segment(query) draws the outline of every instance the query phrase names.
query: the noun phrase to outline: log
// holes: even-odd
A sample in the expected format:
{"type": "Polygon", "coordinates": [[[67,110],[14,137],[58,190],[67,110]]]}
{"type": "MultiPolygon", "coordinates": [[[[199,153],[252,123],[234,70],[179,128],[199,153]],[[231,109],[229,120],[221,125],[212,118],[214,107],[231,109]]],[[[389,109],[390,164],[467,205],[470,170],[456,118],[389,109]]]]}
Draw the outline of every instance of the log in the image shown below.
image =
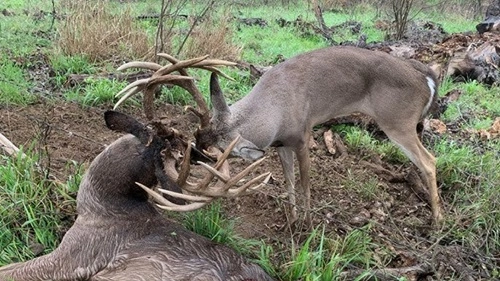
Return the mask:
{"type": "Polygon", "coordinates": [[[497,82],[499,78],[499,73],[498,68],[500,64],[500,50],[498,46],[493,44],[490,42],[486,42],[475,49],[471,44],[467,49],[460,52],[456,52],[454,56],[450,61],[448,67],[447,74],[456,81],[476,80],[481,83],[491,85],[497,82]]]}

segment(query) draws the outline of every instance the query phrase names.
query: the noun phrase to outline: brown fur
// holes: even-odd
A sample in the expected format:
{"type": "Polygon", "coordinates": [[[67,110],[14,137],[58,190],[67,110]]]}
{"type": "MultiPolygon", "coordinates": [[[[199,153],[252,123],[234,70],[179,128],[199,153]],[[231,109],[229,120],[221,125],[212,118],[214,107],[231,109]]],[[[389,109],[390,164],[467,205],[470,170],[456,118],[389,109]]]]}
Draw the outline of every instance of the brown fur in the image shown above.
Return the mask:
{"type": "Polygon", "coordinates": [[[247,261],[232,249],[215,243],[190,231],[161,215],[148,200],[147,194],[134,183],[139,182],[147,186],[152,186],[157,182],[155,160],[163,146],[161,143],[146,145],[133,135],[125,135],[114,142],[95,158],[82,180],[77,198],[78,217],[74,224],[64,237],[58,248],[51,253],[26,262],[12,264],[0,268],[0,280],[140,280],[272,280],[260,267],[247,261]]]}

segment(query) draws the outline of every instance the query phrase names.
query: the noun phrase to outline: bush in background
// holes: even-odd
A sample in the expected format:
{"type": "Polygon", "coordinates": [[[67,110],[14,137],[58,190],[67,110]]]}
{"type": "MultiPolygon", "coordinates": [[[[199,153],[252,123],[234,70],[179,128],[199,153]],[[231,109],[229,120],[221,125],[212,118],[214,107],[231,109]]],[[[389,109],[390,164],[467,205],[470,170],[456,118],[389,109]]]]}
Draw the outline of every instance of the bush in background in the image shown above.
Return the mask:
{"type": "Polygon", "coordinates": [[[63,20],[59,29],[59,39],[57,44],[63,54],[70,56],[75,55],[84,55],[91,61],[101,61],[116,58],[122,59],[142,58],[153,55],[151,46],[154,45],[152,40],[145,31],[140,29],[135,23],[135,19],[131,14],[129,9],[124,9],[121,13],[112,14],[107,0],[91,1],[78,0],[73,2],[63,3],[63,9],[68,10],[68,16],[63,20]]]}

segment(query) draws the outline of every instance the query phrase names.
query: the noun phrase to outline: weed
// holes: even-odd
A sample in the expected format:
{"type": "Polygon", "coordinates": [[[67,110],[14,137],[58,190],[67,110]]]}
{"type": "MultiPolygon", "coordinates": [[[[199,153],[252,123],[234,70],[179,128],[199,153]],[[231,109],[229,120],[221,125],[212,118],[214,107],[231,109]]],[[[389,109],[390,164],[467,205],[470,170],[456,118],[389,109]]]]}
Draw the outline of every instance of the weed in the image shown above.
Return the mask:
{"type": "Polygon", "coordinates": [[[306,240],[298,250],[291,253],[291,261],[285,264],[283,271],[284,280],[336,280],[342,277],[341,273],[345,269],[347,265],[358,265],[366,268],[374,263],[371,256],[373,249],[373,245],[368,233],[370,226],[367,226],[361,229],[354,230],[348,234],[345,238],[332,239],[327,237],[324,229],[320,232],[317,228],[312,231],[306,240]]]}
{"type": "MultiPolygon", "coordinates": [[[[85,89],[76,89],[69,91],[65,93],[65,97],[67,100],[74,101],[78,102],[86,106],[92,106],[114,102],[116,93],[117,93],[126,86],[126,82],[120,82],[115,80],[99,79],[94,79],[90,78],[85,81],[86,85],[85,89]],[[81,95],[82,90],[85,94],[81,95]]],[[[137,99],[128,99],[133,102],[137,99]]]]}
{"type": "Polygon", "coordinates": [[[223,59],[233,61],[239,61],[242,47],[233,40],[234,34],[233,28],[230,21],[230,15],[224,14],[218,18],[214,15],[207,18],[198,26],[194,29],[186,44],[183,54],[187,57],[197,57],[203,55],[209,55],[213,58],[223,59]]]}
{"type": "Polygon", "coordinates": [[[245,254],[252,253],[251,249],[260,244],[259,241],[243,239],[234,232],[234,221],[224,218],[220,202],[214,202],[205,208],[200,209],[193,212],[181,214],[183,224],[187,229],[199,234],[219,243],[225,244],[235,249],[239,252],[245,254]]]}
{"type": "Polygon", "coordinates": [[[56,211],[59,195],[59,187],[41,177],[37,168],[37,159],[27,150],[24,158],[22,148],[20,153],[14,157],[0,157],[0,175],[0,185],[1,189],[0,204],[0,253],[0,265],[32,258],[36,255],[51,252],[56,246],[59,240],[57,233],[61,217],[61,213],[56,211]],[[31,252],[33,248],[39,248],[35,253],[31,252]]]}
{"type": "Polygon", "coordinates": [[[33,94],[29,93],[29,89],[31,85],[31,83],[27,81],[27,79],[23,70],[12,62],[6,59],[2,59],[0,62],[0,104],[9,105],[13,104],[18,105],[26,105],[33,102],[36,98],[33,94]]]}
{"type": "Polygon", "coordinates": [[[69,14],[59,28],[59,39],[57,44],[64,54],[69,56],[78,55],[83,55],[87,57],[92,61],[101,61],[117,57],[131,59],[135,58],[151,57],[152,53],[150,48],[153,44],[150,36],[136,25],[131,13],[130,9],[124,9],[118,13],[112,13],[113,9],[109,6],[108,1],[101,0],[99,1],[77,1],[69,4],[69,14]]]}
{"type": "Polygon", "coordinates": [[[357,150],[363,149],[371,151],[379,155],[386,161],[397,163],[405,163],[409,162],[408,157],[395,145],[387,139],[381,140],[376,139],[367,131],[359,127],[347,125],[337,125],[331,129],[339,133],[344,141],[350,149],[357,150]]]}

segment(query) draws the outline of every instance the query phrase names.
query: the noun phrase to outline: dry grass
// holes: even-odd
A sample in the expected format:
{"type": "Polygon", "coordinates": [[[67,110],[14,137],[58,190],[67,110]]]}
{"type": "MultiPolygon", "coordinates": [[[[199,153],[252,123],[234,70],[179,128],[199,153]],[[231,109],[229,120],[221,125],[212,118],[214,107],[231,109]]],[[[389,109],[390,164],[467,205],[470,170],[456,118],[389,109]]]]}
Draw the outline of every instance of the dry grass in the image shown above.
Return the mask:
{"type": "Polygon", "coordinates": [[[63,7],[68,11],[68,15],[59,29],[60,36],[58,41],[58,45],[61,51],[66,55],[85,55],[93,62],[118,58],[121,60],[126,59],[151,57],[152,53],[153,39],[149,38],[145,31],[138,28],[135,24],[135,20],[131,15],[128,9],[116,14],[110,13],[111,9],[108,6],[108,1],[103,0],[93,1],[77,0],[79,1],[63,1],[63,7]]]}
{"type": "Polygon", "coordinates": [[[184,47],[182,53],[183,57],[195,57],[208,54],[213,58],[223,59],[232,61],[236,61],[240,59],[242,50],[242,46],[237,45],[232,42],[233,34],[233,30],[231,26],[231,19],[229,15],[225,15],[220,18],[218,18],[211,16],[207,16],[202,23],[195,27],[184,47]]]}

